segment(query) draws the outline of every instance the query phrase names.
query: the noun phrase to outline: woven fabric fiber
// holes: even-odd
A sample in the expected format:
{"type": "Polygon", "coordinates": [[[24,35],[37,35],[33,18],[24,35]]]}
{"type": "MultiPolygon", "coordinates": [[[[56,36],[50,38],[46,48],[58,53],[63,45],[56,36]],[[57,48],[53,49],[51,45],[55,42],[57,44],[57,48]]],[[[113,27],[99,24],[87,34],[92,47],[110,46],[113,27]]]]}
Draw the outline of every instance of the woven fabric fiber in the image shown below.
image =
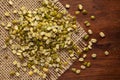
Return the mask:
{"type": "MultiPolygon", "coordinates": [[[[20,74],[20,76],[18,77],[15,76],[13,77],[10,76],[9,73],[12,69],[16,69],[17,68],[13,66],[12,63],[14,60],[18,60],[16,56],[12,54],[11,50],[8,46],[7,49],[3,50],[2,47],[5,43],[5,38],[9,37],[8,36],[8,34],[3,27],[0,26],[0,80],[43,80],[43,79],[39,77],[41,76],[35,75],[34,75],[30,77],[27,72],[23,72],[21,69],[20,74]],[[5,59],[5,56],[8,56],[8,59],[5,59]]],[[[0,15],[2,18],[2,20],[0,20],[0,24],[2,22],[6,23],[10,22],[14,19],[17,19],[17,16],[14,15],[13,16],[12,11],[16,9],[18,10],[23,6],[24,6],[29,10],[33,10],[39,7],[40,7],[40,1],[43,1],[41,0],[13,0],[13,6],[11,6],[8,4],[8,0],[0,0],[0,15]],[[11,14],[10,18],[6,18],[4,14],[6,12],[10,12],[11,14]]],[[[67,70],[74,61],[75,60],[68,60],[68,58],[70,58],[68,54],[66,53],[68,52],[63,51],[62,50],[59,54],[62,61],[62,62],[66,62],[70,63],[68,65],[63,68],[65,69],[60,70],[57,74],[53,68],[51,68],[49,73],[48,74],[46,79],[45,80],[57,80],[59,76],[67,70]]],[[[73,33],[72,36],[72,38],[75,43],[75,44],[79,45],[80,50],[82,51],[82,50],[86,44],[84,42],[82,39],[82,38],[86,33],[82,27],[78,24],[77,24],[79,28],[79,32],[77,34],[73,33]]],[[[54,2],[55,4],[59,9],[59,11],[66,10],[62,4],[58,1],[56,0],[52,0],[53,4],[54,2]]],[[[76,57],[78,57],[77,54],[76,57]]]]}

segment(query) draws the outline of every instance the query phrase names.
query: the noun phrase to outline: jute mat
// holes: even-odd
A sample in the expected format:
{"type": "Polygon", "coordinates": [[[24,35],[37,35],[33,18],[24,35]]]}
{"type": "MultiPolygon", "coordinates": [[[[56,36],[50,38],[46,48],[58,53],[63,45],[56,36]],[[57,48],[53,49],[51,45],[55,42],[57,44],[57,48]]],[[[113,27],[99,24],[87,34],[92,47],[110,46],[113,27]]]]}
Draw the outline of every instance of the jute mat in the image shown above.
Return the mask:
{"type": "MultiPolygon", "coordinates": [[[[13,55],[10,48],[8,46],[7,49],[3,50],[2,47],[5,43],[5,38],[9,37],[8,36],[8,34],[3,27],[0,26],[0,80],[42,80],[44,79],[40,78],[41,77],[37,75],[33,75],[32,77],[29,76],[27,72],[23,72],[21,69],[20,74],[22,74],[18,77],[15,76],[13,77],[10,76],[9,73],[12,69],[16,69],[12,64],[13,61],[18,59],[17,58],[17,57],[13,55]],[[5,59],[5,56],[8,56],[8,59],[5,59]]],[[[29,10],[33,10],[39,7],[40,7],[40,1],[43,1],[41,0],[13,0],[13,6],[9,6],[8,1],[9,0],[0,0],[0,15],[2,18],[2,20],[0,20],[0,24],[2,22],[7,23],[12,21],[12,20],[17,18],[18,17],[14,15],[13,16],[12,11],[16,9],[18,10],[23,6],[24,6],[29,10]],[[6,12],[10,12],[11,14],[10,18],[6,18],[4,14],[6,12]]],[[[57,80],[59,76],[67,70],[74,61],[75,60],[68,60],[68,58],[70,58],[68,54],[66,53],[68,52],[62,51],[59,53],[61,58],[62,62],[66,62],[70,63],[68,65],[63,68],[65,69],[60,70],[59,73],[56,73],[54,69],[51,68],[49,74],[48,74],[46,79],[45,80],[57,80]]],[[[77,34],[73,33],[72,36],[73,41],[78,45],[79,45],[79,46],[81,50],[82,52],[82,50],[85,46],[86,45],[82,39],[82,38],[86,33],[82,27],[78,24],[79,30],[79,32],[77,34]]],[[[59,9],[59,11],[66,10],[62,4],[57,0],[51,0],[59,9]]],[[[78,57],[77,54],[76,57],[78,57]]]]}

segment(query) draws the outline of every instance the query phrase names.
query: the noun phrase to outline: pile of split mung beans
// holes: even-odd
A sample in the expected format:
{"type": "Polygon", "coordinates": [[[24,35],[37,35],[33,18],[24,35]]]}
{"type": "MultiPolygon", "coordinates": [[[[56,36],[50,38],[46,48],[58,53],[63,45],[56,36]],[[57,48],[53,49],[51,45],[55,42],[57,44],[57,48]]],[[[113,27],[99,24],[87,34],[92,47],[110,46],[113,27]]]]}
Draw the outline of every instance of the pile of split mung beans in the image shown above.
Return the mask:
{"type": "MultiPolygon", "coordinates": [[[[72,33],[77,31],[78,28],[76,24],[76,17],[69,14],[68,14],[66,10],[64,11],[59,11],[58,7],[55,6],[53,2],[52,4],[49,0],[43,0],[42,5],[41,7],[37,8],[34,10],[33,11],[29,10],[25,7],[24,6],[19,9],[21,10],[14,10],[13,13],[14,15],[19,17],[19,18],[5,24],[3,21],[1,24],[1,26],[5,28],[8,32],[9,36],[7,37],[5,43],[7,43],[1,47],[4,49],[5,49],[9,46],[11,48],[12,52],[19,60],[15,60],[13,61],[13,65],[16,66],[17,70],[11,70],[10,75],[13,76],[20,76],[20,70],[22,70],[25,72],[29,72],[27,73],[31,76],[35,74],[37,74],[43,78],[46,78],[48,72],[49,73],[49,68],[54,68],[56,72],[59,72],[59,70],[64,69],[62,68],[68,64],[67,62],[64,63],[62,62],[58,53],[60,50],[64,50],[68,51],[69,55],[70,55],[71,59],[76,59],[75,54],[80,55],[81,53],[78,46],[74,44],[74,43],[71,38],[72,33]]],[[[91,66],[91,64],[90,62],[86,62],[84,61],[87,56],[87,54],[83,54],[83,56],[79,58],[79,61],[84,63],[80,66],[80,69],[74,68],[70,69],[77,74],[81,73],[81,69],[84,69],[91,66]]],[[[82,7],[84,6],[80,4],[78,4],[78,10],[74,12],[77,16],[78,15],[81,13],[84,15],[88,15],[88,11],[82,7]]],[[[88,51],[93,48],[92,47],[93,44],[97,43],[97,39],[93,38],[88,42],[88,46],[84,48],[84,52],[88,51]]],[[[83,38],[86,42],[89,38],[89,36],[93,34],[93,31],[90,29],[88,29],[88,34],[83,37],[83,38]]],[[[86,20],[84,23],[86,27],[89,27],[91,25],[90,22],[86,20]]],[[[9,18],[11,14],[10,12],[6,12],[4,13],[6,18],[9,18]]],[[[105,35],[102,31],[98,34],[103,38],[105,37],[105,35]]],[[[14,3],[10,0],[8,1],[9,5],[10,6],[14,6],[14,3]]],[[[96,19],[94,15],[90,16],[91,20],[95,20],[96,19]]],[[[65,5],[66,9],[69,9],[71,7],[69,6],[71,5],[67,4],[65,5]]],[[[91,56],[95,59],[97,56],[94,52],[91,56]]],[[[105,55],[107,55],[110,53],[107,51],[105,51],[105,55]]],[[[5,59],[8,59],[9,57],[10,56],[6,56],[5,59]]]]}

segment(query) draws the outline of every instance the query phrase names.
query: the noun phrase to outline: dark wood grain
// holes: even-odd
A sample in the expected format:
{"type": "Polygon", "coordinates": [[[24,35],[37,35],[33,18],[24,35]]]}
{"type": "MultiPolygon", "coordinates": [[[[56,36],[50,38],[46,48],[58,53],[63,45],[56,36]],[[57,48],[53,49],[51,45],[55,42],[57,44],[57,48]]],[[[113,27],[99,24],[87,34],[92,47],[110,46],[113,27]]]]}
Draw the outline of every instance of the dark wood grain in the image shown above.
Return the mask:
{"type": "MultiPolygon", "coordinates": [[[[93,47],[95,48],[87,53],[89,55],[87,59],[84,61],[90,61],[92,62],[92,66],[89,68],[85,70],[82,70],[80,75],[77,75],[73,73],[69,70],[68,70],[57,80],[120,80],[120,0],[60,0],[60,2],[64,5],[67,3],[71,5],[71,7],[69,10],[69,11],[72,15],[76,15],[74,13],[77,9],[77,5],[80,3],[84,5],[84,8],[88,10],[89,12],[89,14],[85,16],[81,15],[83,14],[77,15],[77,19],[79,23],[83,26],[85,30],[89,29],[85,27],[83,23],[85,20],[89,20],[90,21],[92,25],[91,25],[90,29],[92,29],[94,33],[91,37],[94,38],[94,37],[98,39],[98,43],[93,47]],[[106,34],[106,38],[102,39],[98,35],[100,31],[102,31],[106,34]],[[97,59],[94,60],[90,57],[91,53],[96,53],[97,55],[97,59]],[[91,21],[89,17],[91,16],[89,15],[94,15],[96,16],[96,20],[95,21],[91,21]],[[110,52],[110,55],[106,57],[104,54],[104,51],[107,50],[110,52]]],[[[77,61],[70,67],[73,67],[80,68],[80,64],[77,59],[77,61]]]]}

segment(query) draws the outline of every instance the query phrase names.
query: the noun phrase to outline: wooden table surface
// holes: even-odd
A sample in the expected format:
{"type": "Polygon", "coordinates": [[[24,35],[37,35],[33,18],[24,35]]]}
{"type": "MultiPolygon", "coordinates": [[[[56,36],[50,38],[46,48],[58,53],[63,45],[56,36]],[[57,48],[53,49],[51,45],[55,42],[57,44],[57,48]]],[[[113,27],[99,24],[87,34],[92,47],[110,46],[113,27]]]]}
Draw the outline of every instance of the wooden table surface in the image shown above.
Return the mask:
{"type": "MultiPolygon", "coordinates": [[[[92,65],[91,67],[81,71],[81,74],[77,75],[72,72],[69,70],[68,70],[57,80],[120,80],[120,0],[60,0],[60,2],[64,5],[67,3],[71,5],[71,7],[69,10],[69,11],[72,15],[76,15],[75,14],[74,12],[77,10],[77,6],[79,3],[83,4],[84,8],[88,10],[89,14],[85,16],[81,15],[83,14],[77,15],[77,19],[78,21],[81,25],[87,31],[89,28],[93,30],[94,34],[90,37],[92,38],[96,38],[98,39],[98,43],[95,45],[94,46],[93,50],[92,50],[87,53],[88,55],[88,59],[87,57],[85,61],[91,61],[92,65]],[[91,23],[91,27],[87,28],[85,27],[83,23],[85,20],[89,20],[91,23]],[[98,35],[100,31],[102,31],[106,34],[106,38],[102,39],[98,35]],[[95,53],[97,54],[97,58],[94,60],[89,56],[93,53],[95,53]],[[91,16],[89,15],[94,15],[96,16],[96,20],[95,21],[91,21],[89,17],[91,16]],[[110,52],[110,55],[106,57],[104,54],[104,51],[107,50],[110,52]]],[[[80,68],[80,64],[81,64],[78,60],[70,67],[73,67],[80,68]]]]}

